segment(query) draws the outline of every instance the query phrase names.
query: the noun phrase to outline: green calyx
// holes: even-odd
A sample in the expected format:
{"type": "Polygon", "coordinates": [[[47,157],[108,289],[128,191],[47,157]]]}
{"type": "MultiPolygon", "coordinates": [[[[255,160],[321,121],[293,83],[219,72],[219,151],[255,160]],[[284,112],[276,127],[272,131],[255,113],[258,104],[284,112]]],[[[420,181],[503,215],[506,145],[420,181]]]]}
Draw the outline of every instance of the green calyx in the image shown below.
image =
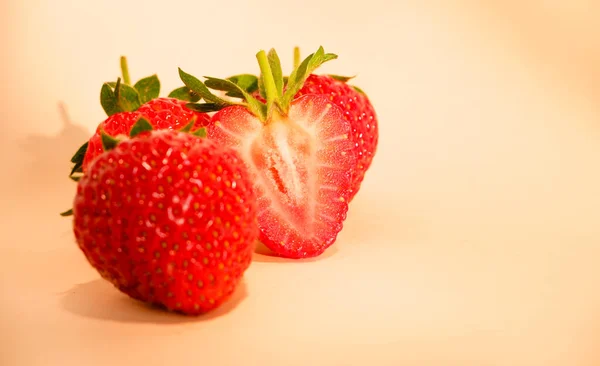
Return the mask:
{"type": "MultiPolygon", "coordinates": [[[[103,108],[108,116],[122,112],[129,112],[137,110],[140,106],[147,102],[160,96],[161,82],[156,74],[139,79],[135,84],[132,84],[127,60],[125,56],[120,57],[121,75],[116,82],[106,82],[102,85],[100,93],[100,101],[103,108]]],[[[170,92],[168,97],[196,103],[201,98],[184,85],[170,92]]]]}
{"type": "Polygon", "coordinates": [[[256,54],[261,73],[259,77],[248,74],[244,74],[233,76],[227,79],[220,79],[212,77],[205,77],[206,81],[202,82],[197,78],[179,69],[180,78],[189,89],[200,96],[207,103],[188,103],[188,108],[199,111],[206,112],[218,111],[223,108],[234,105],[244,105],[250,111],[264,122],[270,120],[273,114],[286,115],[295,96],[302,87],[310,74],[324,63],[337,58],[336,54],[326,53],[322,46],[317,51],[300,62],[300,53],[297,47],[294,52],[295,66],[289,77],[283,75],[280,59],[275,50],[271,49],[268,53],[261,51],[256,54]],[[212,93],[210,89],[225,92],[225,96],[242,99],[242,103],[219,97],[212,93]],[[266,101],[264,104],[251,95],[257,90],[266,101]]]}
{"type": "Polygon", "coordinates": [[[103,108],[108,116],[122,112],[130,112],[135,110],[145,103],[158,97],[160,93],[160,82],[156,74],[140,79],[132,86],[127,60],[123,55],[120,59],[121,75],[116,82],[105,82],[102,86],[100,93],[100,101],[103,108]]]}

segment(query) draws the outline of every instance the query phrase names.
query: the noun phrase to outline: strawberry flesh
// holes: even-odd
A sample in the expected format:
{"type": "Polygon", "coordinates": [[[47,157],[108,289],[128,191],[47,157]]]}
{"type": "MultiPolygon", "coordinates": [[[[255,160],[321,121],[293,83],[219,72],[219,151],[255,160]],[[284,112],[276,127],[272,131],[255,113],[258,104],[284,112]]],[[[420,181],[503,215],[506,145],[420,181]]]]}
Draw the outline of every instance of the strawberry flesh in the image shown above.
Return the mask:
{"type": "Polygon", "coordinates": [[[327,96],[333,104],[337,105],[343,110],[344,118],[352,125],[352,132],[349,139],[354,143],[357,156],[357,171],[354,176],[350,194],[350,200],[354,197],[359,190],[366,172],[370,167],[373,159],[377,150],[378,140],[379,136],[377,116],[373,106],[367,96],[353,88],[351,85],[327,75],[321,75],[311,74],[306,81],[296,96],[311,94],[318,94],[327,96]]]}
{"type": "Polygon", "coordinates": [[[347,202],[356,164],[352,142],[350,140],[351,126],[344,118],[341,110],[330,102],[326,96],[310,95],[299,98],[292,102],[287,116],[275,115],[265,123],[241,106],[228,107],[215,114],[207,128],[209,138],[236,149],[248,166],[255,188],[258,200],[258,222],[261,230],[260,239],[265,245],[278,254],[290,258],[312,257],[323,253],[335,240],[343,225],[348,208],[347,202]]]}

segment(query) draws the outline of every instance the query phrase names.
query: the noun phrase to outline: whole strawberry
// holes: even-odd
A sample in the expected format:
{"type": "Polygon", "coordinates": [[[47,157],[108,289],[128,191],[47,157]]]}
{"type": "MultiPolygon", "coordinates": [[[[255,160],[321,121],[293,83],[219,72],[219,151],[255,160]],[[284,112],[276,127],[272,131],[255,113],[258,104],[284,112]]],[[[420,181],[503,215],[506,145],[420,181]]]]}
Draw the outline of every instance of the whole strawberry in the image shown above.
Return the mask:
{"type": "Polygon", "coordinates": [[[343,110],[344,118],[350,123],[352,130],[350,138],[355,147],[357,158],[357,169],[353,177],[350,192],[350,200],[354,197],[359,190],[366,172],[369,168],[376,153],[379,136],[377,115],[367,95],[359,89],[346,83],[349,78],[326,75],[319,75],[311,74],[307,79],[304,85],[296,95],[297,97],[309,94],[315,94],[328,96],[331,101],[343,110]]]}
{"type": "Polygon", "coordinates": [[[81,173],[85,173],[90,163],[99,155],[103,153],[101,134],[106,134],[113,137],[121,135],[127,135],[135,123],[142,118],[146,119],[154,129],[170,129],[179,130],[190,124],[190,130],[194,131],[206,125],[210,120],[209,114],[189,110],[185,105],[189,102],[199,101],[199,97],[185,86],[172,91],[167,98],[159,98],[161,85],[158,77],[154,75],[140,79],[135,84],[131,83],[126,57],[121,57],[121,67],[122,77],[118,78],[116,82],[108,82],[103,84],[100,93],[100,102],[108,118],[99,124],[93,136],[79,148],[71,160],[74,165],[71,172],[71,178],[78,179],[81,173]]]}
{"type": "MultiPolygon", "coordinates": [[[[75,237],[79,246],[92,266],[118,289],[133,298],[186,314],[200,314],[216,308],[230,297],[249,265],[258,234],[256,198],[245,166],[235,151],[191,134],[170,130],[140,132],[136,137],[117,142],[104,134],[103,139],[107,149],[116,143],[116,147],[98,156],[90,165],[87,172],[79,181],[73,208],[75,237]]],[[[131,131],[140,131],[139,122],[131,131]]],[[[150,125],[145,122],[141,124],[145,129],[150,125]]]]}
{"type": "Polygon", "coordinates": [[[218,110],[207,127],[207,136],[221,145],[236,149],[248,167],[257,194],[260,240],[275,253],[288,258],[302,258],[318,256],[334,243],[346,217],[356,163],[354,144],[350,139],[352,131],[350,123],[344,118],[342,109],[334,105],[327,96],[313,94],[295,97],[309,74],[321,64],[337,57],[320,49],[306,59],[291,75],[285,91],[279,60],[275,51],[271,50],[268,55],[263,50],[257,54],[266,103],[262,103],[236,82],[208,77],[205,84],[196,78],[180,70],[180,75],[184,83],[208,102],[189,107],[204,110],[211,108],[218,110]],[[210,92],[208,88],[224,91],[230,96],[241,96],[245,103],[231,104],[210,92]]]}
{"type": "Polygon", "coordinates": [[[86,172],[88,165],[99,155],[103,152],[101,137],[102,133],[115,137],[128,133],[136,122],[141,118],[145,118],[152,125],[154,129],[171,129],[178,130],[195,121],[191,129],[193,131],[206,125],[210,121],[210,117],[207,113],[202,113],[190,110],[186,106],[186,101],[173,98],[157,98],[152,99],[141,106],[133,112],[120,112],[109,116],[106,120],[99,124],[93,136],[89,139],[84,157],[82,168],[83,172],[86,172]]]}

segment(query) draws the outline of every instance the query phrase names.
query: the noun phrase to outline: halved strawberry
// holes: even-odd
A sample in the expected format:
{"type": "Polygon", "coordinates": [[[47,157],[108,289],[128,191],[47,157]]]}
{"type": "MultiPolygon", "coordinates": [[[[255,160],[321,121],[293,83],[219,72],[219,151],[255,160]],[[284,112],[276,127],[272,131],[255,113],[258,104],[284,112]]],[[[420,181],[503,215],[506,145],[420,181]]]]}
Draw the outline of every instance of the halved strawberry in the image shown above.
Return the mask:
{"type": "Polygon", "coordinates": [[[194,77],[180,70],[180,75],[185,84],[210,103],[188,106],[202,110],[211,108],[220,109],[207,127],[207,136],[223,145],[233,147],[240,153],[250,172],[258,198],[258,221],[261,232],[260,239],[264,244],[279,255],[291,258],[313,257],[319,255],[335,242],[337,235],[342,229],[348,208],[349,190],[356,167],[356,158],[350,138],[351,126],[345,119],[342,111],[325,96],[309,95],[294,99],[310,72],[326,61],[337,57],[320,49],[308,57],[291,75],[284,94],[280,62],[275,51],[271,50],[268,58],[263,50],[257,54],[262,74],[261,84],[265,87],[266,105],[262,104],[244,90],[230,81],[208,78],[205,85],[194,77]],[[246,101],[241,105],[232,105],[210,93],[206,86],[231,93],[240,93],[246,101]]]}
{"type": "MultiPolygon", "coordinates": [[[[356,86],[347,83],[353,77],[348,77],[336,75],[322,75],[312,74],[307,77],[303,86],[294,97],[310,94],[315,94],[327,96],[331,102],[342,109],[345,118],[350,124],[352,128],[350,139],[354,144],[357,158],[356,162],[357,168],[350,191],[349,202],[358,193],[367,171],[370,167],[377,150],[379,135],[377,114],[366,93],[356,86]]],[[[258,100],[264,102],[264,90],[258,90],[258,77],[250,74],[241,74],[229,78],[258,100]]],[[[300,62],[300,48],[294,47],[294,64],[296,68],[300,62]]],[[[236,94],[227,93],[228,96],[236,96],[236,94]]],[[[286,90],[285,82],[283,89],[286,90]]]]}

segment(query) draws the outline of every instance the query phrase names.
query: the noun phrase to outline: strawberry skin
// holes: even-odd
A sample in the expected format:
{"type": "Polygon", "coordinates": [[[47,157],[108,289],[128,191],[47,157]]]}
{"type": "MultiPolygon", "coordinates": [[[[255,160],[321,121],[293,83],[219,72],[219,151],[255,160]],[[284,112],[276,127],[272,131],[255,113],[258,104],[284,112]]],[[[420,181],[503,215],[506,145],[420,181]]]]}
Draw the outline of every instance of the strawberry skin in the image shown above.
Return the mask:
{"type": "Polygon", "coordinates": [[[122,112],[114,114],[109,117],[98,126],[96,131],[89,141],[87,151],[84,158],[82,169],[85,173],[88,166],[97,156],[103,153],[101,138],[101,131],[111,136],[127,135],[131,128],[140,117],[146,118],[155,129],[180,129],[187,125],[194,117],[196,120],[193,130],[204,126],[210,121],[210,117],[207,113],[202,113],[190,110],[184,105],[188,102],[173,98],[157,98],[147,102],[134,112],[122,112]]]}
{"type": "Polygon", "coordinates": [[[228,107],[215,114],[207,128],[207,136],[221,145],[234,147],[248,166],[257,193],[258,205],[258,222],[260,229],[260,240],[275,253],[288,258],[301,258],[318,256],[331,246],[342,229],[348,208],[348,197],[356,164],[352,143],[348,138],[351,132],[351,126],[344,118],[339,108],[333,105],[327,97],[320,95],[309,95],[293,100],[287,116],[275,116],[265,124],[247,109],[241,106],[228,107]]]}
{"type": "Polygon", "coordinates": [[[350,138],[355,147],[357,156],[357,170],[350,189],[350,200],[354,197],[359,190],[366,172],[371,165],[374,156],[376,152],[379,137],[378,130],[378,122],[376,113],[368,97],[363,93],[358,91],[350,85],[343,81],[334,78],[328,75],[322,75],[310,74],[304,85],[296,95],[297,97],[308,94],[318,94],[328,96],[332,103],[338,106],[343,110],[344,118],[350,123],[352,130],[350,138]]]}
{"type": "Polygon", "coordinates": [[[88,170],[78,183],[73,209],[73,229],[78,245],[91,265],[106,279],[124,293],[136,299],[161,306],[169,310],[192,315],[204,313],[216,308],[230,297],[250,264],[255,242],[258,236],[256,200],[247,169],[235,151],[211,141],[173,130],[162,130],[143,133],[119,143],[114,149],[102,153],[88,166],[88,170]]]}

